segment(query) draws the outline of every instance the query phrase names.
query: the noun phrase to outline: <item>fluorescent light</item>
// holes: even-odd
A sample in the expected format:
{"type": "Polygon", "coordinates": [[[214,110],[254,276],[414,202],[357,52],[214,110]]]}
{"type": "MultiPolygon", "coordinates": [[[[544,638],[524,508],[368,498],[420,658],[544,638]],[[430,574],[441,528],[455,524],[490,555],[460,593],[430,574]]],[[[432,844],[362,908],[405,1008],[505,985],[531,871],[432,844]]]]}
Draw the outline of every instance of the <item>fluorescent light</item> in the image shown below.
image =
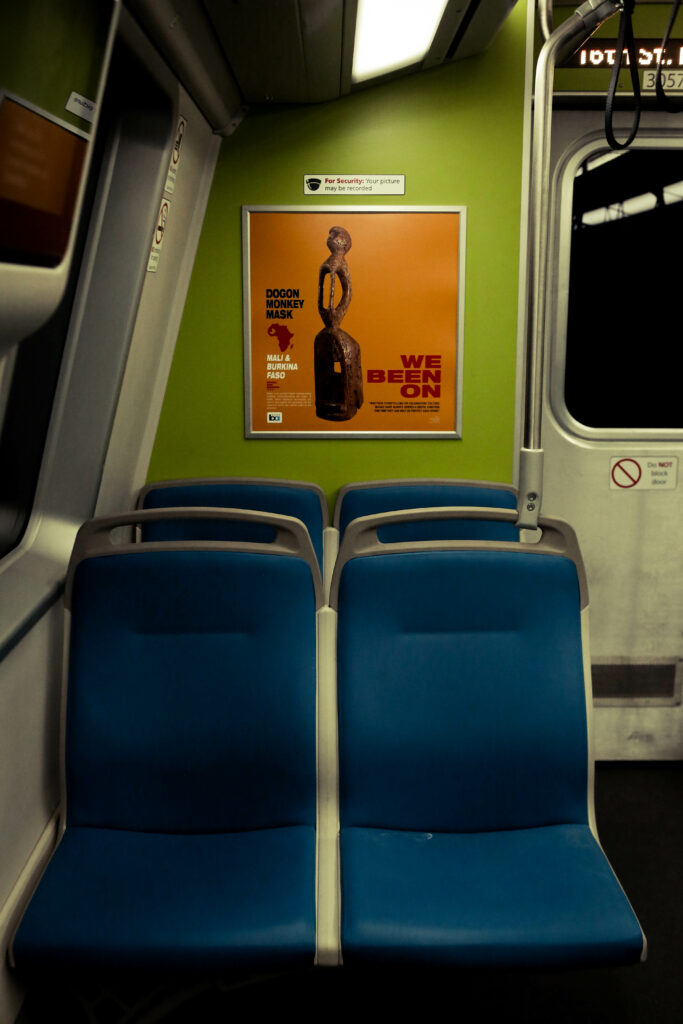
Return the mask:
{"type": "Polygon", "coordinates": [[[358,0],[352,74],[352,80],[354,84],[413,64],[421,60],[429,49],[442,16],[449,0],[358,0]]]}
{"type": "Polygon", "coordinates": [[[656,196],[652,193],[645,193],[638,196],[629,198],[622,202],[585,212],[582,216],[582,224],[589,226],[602,224],[654,209],[657,204],[656,196]]]}
{"type": "Polygon", "coordinates": [[[683,200],[683,181],[677,183],[664,186],[663,195],[665,204],[668,205],[683,200]]]}

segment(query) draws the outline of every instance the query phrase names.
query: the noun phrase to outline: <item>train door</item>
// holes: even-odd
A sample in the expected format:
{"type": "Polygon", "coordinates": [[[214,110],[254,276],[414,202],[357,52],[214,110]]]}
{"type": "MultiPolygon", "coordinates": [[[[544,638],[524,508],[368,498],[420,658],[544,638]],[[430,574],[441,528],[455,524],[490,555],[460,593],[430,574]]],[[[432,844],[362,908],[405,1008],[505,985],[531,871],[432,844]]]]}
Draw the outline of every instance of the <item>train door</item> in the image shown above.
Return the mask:
{"type": "MultiPolygon", "coordinates": [[[[644,111],[635,144],[623,152],[607,149],[601,110],[555,110],[553,121],[551,239],[544,392],[543,447],[545,451],[544,512],[564,516],[576,527],[586,560],[591,600],[591,645],[594,683],[596,756],[601,759],[669,759],[683,756],[683,710],[681,704],[681,669],[683,662],[683,416],[678,365],[680,274],[676,230],[683,222],[683,115],[644,111]]],[[[621,138],[627,136],[631,115],[625,112],[615,118],[621,138]]]]}

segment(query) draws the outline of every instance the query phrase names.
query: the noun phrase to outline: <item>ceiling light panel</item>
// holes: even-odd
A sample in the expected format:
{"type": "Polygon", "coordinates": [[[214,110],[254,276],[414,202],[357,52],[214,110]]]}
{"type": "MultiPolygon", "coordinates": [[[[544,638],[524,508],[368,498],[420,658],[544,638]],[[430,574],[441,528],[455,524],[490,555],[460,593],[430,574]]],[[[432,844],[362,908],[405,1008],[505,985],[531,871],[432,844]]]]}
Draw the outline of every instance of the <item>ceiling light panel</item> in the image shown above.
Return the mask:
{"type": "Polygon", "coordinates": [[[352,74],[353,85],[378,76],[407,67],[422,60],[429,49],[447,4],[449,0],[358,0],[352,74]]]}

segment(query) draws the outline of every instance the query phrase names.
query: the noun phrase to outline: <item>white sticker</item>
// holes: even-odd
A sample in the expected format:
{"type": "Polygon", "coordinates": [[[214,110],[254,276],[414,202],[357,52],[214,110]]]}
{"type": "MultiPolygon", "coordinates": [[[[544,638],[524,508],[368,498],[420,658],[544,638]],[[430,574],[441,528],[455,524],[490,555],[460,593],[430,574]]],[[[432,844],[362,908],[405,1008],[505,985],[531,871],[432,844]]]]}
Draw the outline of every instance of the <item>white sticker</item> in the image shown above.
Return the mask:
{"type": "Polygon", "coordinates": [[[165,187],[165,191],[170,194],[174,192],[177,175],[180,162],[181,152],[183,141],[187,127],[187,119],[181,114],[178,119],[173,148],[169,165],[165,187]]]}
{"type": "MultiPolygon", "coordinates": [[[[673,70],[662,70],[661,81],[662,86],[666,92],[683,92],[683,70],[679,69],[673,70]]],[[[651,70],[643,70],[641,91],[655,91],[656,83],[657,69],[651,70]]]]}
{"type": "Polygon", "coordinates": [[[166,230],[168,216],[170,209],[170,199],[163,198],[161,202],[155,228],[147,269],[150,272],[156,272],[159,263],[162,246],[166,230]]]}
{"type": "Polygon", "coordinates": [[[65,106],[66,110],[92,123],[94,120],[96,109],[96,104],[91,100],[74,91],[72,91],[65,106]]]}
{"type": "Polygon", "coordinates": [[[405,195],[405,174],[392,175],[366,174],[341,174],[303,174],[303,191],[305,195],[356,194],[381,195],[405,195]]]}
{"type": "Polygon", "coordinates": [[[678,458],[674,456],[665,456],[652,455],[635,457],[629,456],[613,457],[610,461],[610,489],[619,490],[632,490],[647,489],[668,490],[675,489],[677,485],[677,478],[678,458]]]}

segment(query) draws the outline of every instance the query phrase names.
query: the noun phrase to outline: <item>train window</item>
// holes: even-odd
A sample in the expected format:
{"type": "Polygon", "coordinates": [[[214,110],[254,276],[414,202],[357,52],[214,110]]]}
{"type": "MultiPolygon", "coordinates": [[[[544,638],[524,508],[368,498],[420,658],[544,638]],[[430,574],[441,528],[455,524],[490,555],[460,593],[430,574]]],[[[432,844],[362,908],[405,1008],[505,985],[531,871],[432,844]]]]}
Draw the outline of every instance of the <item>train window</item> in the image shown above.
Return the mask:
{"type": "Polygon", "coordinates": [[[24,532],[33,503],[66,339],[98,169],[89,162],[102,148],[91,150],[93,126],[101,97],[118,13],[115,0],[92,4],[85,0],[66,0],[58,6],[48,0],[31,0],[30,4],[1,5],[0,28],[0,558],[17,545],[24,532]],[[91,183],[82,189],[84,174],[91,183]]]}
{"type": "Polygon", "coordinates": [[[88,141],[87,137],[55,122],[9,97],[4,97],[0,106],[0,261],[11,263],[57,266],[66,255],[88,141]]]}
{"type": "Polygon", "coordinates": [[[107,134],[106,116],[103,111],[101,126],[93,156],[65,292],[55,311],[46,323],[6,353],[0,365],[0,559],[16,546],[24,533],[33,504],[72,309],[103,150],[103,141],[107,134]]]}
{"type": "MultiPolygon", "coordinates": [[[[593,151],[580,162],[573,183],[564,383],[564,405],[573,422],[597,430],[675,430],[683,428],[683,407],[676,373],[678,334],[671,313],[680,286],[679,231],[683,226],[683,148],[638,148],[623,152],[593,151]]],[[[561,248],[566,252],[567,238],[561,248]]]]}
{"type": "Polygon", "coordinates": [[[64,0],[57,5],[51,0],[32,0],[28,3],[0,4],[0,268],[0,351],[5,352],[28,337],[52,316],[65,293],[82,206],[83,188],[91,153],[91,144],[120,7],[118,0],[64,0]]]}
{"type": "MultiPolygon", "coordinates": [[[[12,348],[0,371],[0,558],[17,547],[26,533],[33,511],[39,531],[48,517],[75,524],[93,513],[101,470],[147,264],[150,238],[175,126],[173,98],[133,48],[145,40],[128,21],[114,47],[89,172],[75,248],[65,294],[49,321],[12,348]]],[[[157,62],[170,83],[174,82],[164,66],[157,62]]]]}

